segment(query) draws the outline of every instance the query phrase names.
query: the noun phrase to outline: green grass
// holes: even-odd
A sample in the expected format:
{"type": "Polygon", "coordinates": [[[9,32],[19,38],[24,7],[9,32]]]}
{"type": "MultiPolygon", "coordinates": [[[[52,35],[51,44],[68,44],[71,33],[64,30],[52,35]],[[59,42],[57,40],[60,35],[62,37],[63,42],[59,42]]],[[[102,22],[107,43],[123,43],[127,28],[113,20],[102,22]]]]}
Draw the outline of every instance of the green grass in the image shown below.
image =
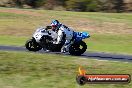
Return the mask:
{"type": "Polygon", "coordinates": [[[132,67],[131,63],[120,62],[106,61],[101,61],[93,59],[88,59],[72,56],[64,56],[47,54],[43,54],[27,52],[7,52],[0,51],[0,84],[1,88],[106,88],[104,87],[113,88],[130,88],[131,85],[132,87],[132,83],[128,84],[87,84],[83,86],[79,86],[76,82],[75,78],[78,73],[78,67],[81,65],[86,69],[88,74],[120,74],[120,73],[124,74],[128,74],[132,75],[132,67]]]}
{"type": "Polygon", "coordinates": [[[10,18],[14,17],[15,18],[22,17],[26,17],[28,15],[21,14],[17,15],[19,14],[11,13],[1,12],[0,14],[0,18],[8,18],[6,17],[10,18]]]}
{"type": "Polygon", "coordinates": [[[94,51],[109,52],[119,54],[117,53],[128,54],[132,54],[132,49],[131,44],[132,46],[132,40],[131,42],[132,35],[116,35],[108,34],[110,35],[103,34],[99,35],[101,34],[95,34],[91,35],[91,38],[86,41],[88,46],[88,50],[93,51],[94,51]]]}
{"type": "Polygon", "coordinates": [[[0,36],[0,45],[4,45],[13,46],[24,46],[26,42],[29,38],[25,37],[13,36],[7,36],[3,35],[5,36],[0,36]]]}

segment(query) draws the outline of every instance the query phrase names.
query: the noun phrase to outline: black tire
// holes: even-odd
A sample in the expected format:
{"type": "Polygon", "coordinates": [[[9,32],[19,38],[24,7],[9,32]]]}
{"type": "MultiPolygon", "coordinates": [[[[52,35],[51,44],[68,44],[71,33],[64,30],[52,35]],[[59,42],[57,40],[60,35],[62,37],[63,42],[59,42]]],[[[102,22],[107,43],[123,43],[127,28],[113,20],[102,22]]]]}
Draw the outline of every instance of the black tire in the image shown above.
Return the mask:
{"type": "Polygon", "coordinates": [[[77,75],[76,80],[79,85],[84,85],[87,81],[87,79],[83,76],[78,76],[77,75]]]}
{"type": "Polygon", "coordinates": [[[78,56],[82,54],[86,51],[87,47],[86,43],[82,41],[79,42],[75,44],[72,44],[69,48],[69,52],[71,55],[75,55],[78,56]],[[81,45],[82,48],[80,48],[81,45]]]}
{"type": "Polygon", "coordinates": [[[26,49],[28,49],[30,51],[38,51],[42,49],[42,48],[39,44],[34,41],[32,40],[34,39],[31,39],[27,41],[25,45],[26,49]]]}

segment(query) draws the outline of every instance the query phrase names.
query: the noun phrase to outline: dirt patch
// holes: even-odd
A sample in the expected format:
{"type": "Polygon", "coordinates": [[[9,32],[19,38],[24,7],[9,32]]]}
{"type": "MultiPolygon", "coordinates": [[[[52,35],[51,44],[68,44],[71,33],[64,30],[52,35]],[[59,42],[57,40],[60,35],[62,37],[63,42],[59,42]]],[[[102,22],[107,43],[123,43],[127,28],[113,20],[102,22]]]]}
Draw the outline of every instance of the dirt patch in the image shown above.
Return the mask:
{"type": "Polygon", "coordinates": [[[34,16],[42,16],[42,14],[34,12],[22,10],[18,9],[19,10],[15,9],[0,9],[0,12],[12,13],[19,14],[24,14],[34,16]]]}
{"type": "MultiPolygon", "coordinates": [[[[6,36],[8,32],[8,35],[18,35],[22,36],[23,35],[27,36],[31,35],[31,33],[35,31],[34,27],[31,27],[35,24],[36,29],[40,24],[49,25],[48,23],[50,23],[51,18],[58,18],[57,16],[46,14],[37,13],[37,11],[28,10],[20,9],[0,9],[0,12],[13,13],[18,14],[22,14],[32,16],[36,16],[38,17],[37,20],[33,19],[33,21],[31,17],[31,21],[27,22],[28,21],[25,21],[29,19],[22,20],[24,19],[19,19],[23,21],[22,22],[20,21],[18,19],[17,23],[16,21],[14,21],[8,24],[7,25],[5,21],[4,24],[2,24],[0,25],[1,29],[0,30],[0,34],[6,34],[6,36]],[[40,16],[43,17],[44,20],[43,21],[40,17],[39,19],[40,16]],[[31,24],[30,22],[32,21],[33,23],[31,24]],[[21,24],[23,24],[23,26],[19,24],[23,23],[21,24]],[[40,21],[37,21],[38,20],[40,21]],[[14,26],[15,25],[17,26],[14,26]]],[[[107,22],[103,21],[99,22],[95,20],[88,19],[80,17],[81,18],[77,17],[79,18],[76,17],[72,19],[72,17],[66,19],[64,18],[65,20],[61,23],[63,23],[68,26],[72,28],[76,31],[87,31],[91,33],[91,34],[94,33],[103,33],[120,34],[132,34],[132,26],[131,26],[126,22],[107,22]]],[[[8,18],[6,21],[9,21],[8,18]]],[[[62,18],[60,15],[60,19],[62,18]]],[[[1,22],[4,21],[3,19],[1,22]]]]}
{"type": "Polygon", "coordinates": [[[75,30],[80,31],[89,31],[91,33],[102,33],[100,34],[104,33],[117,34],[132,34],[132,26],[130,26],[126,23],[121,22],[123,23],[112,22],[114,23],[110,22],[99,22],[91,20],[81,18],[78,22],[78,20],[74,20],[73,22],[73,20],[69,22],[67,21],[63,23],[67,23],[65,24],[71,27],[75,30]]]}

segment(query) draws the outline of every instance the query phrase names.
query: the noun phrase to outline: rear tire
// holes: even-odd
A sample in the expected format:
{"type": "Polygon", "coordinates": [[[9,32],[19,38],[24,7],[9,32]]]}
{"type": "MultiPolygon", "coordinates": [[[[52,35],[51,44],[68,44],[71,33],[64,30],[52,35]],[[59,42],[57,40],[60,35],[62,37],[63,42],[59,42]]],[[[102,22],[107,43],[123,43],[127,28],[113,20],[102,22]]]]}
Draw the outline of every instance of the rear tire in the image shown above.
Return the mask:
{"type": "Polygon", "coordinates": [[[42,49],[42,47],[36,42],[32,40],[34,39],[31,39],[27,41],[25,45],[26,49],[28,49],[30,51],[38,51],[42,49]]]}
{"type": "Polygon", "coordinates": [[[72,55],[74,55],[78,56],[82,54],[86,51],[87,47],[86,43],[82,41],[75,43],[71,45],[69,49],[69,53],[72,55]],[[81,45],[82,48],[80,48],[81,45]]]}

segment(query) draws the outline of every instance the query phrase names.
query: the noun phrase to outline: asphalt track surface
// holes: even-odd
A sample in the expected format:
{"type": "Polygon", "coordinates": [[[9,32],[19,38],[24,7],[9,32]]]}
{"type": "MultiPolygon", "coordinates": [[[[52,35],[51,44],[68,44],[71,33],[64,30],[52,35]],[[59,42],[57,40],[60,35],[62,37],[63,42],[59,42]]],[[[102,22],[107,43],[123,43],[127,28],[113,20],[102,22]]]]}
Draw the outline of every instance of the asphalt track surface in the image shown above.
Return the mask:
{"type": "MultiPolygon", "coordinates": [[[[128,55],[114,54],[107,53],[95,52],[86,52],[82,55],[77,57],[87,58],[91,58],[101,60],[106,60],[119,61],[128,62],[132,62],[132,55],[128,55]]],[[[21,47],[11,46],[0,46],[0,51],[20,51],[29,52],[25,47],[21,47]]],[[[42,53],[43,54],[44,53],[57,54],[66,55],[70,55],[68,53],[64,54],[63,54],[59,52],[46,52],[42,50],[41,50],[36,53],[42,53]]]]}

